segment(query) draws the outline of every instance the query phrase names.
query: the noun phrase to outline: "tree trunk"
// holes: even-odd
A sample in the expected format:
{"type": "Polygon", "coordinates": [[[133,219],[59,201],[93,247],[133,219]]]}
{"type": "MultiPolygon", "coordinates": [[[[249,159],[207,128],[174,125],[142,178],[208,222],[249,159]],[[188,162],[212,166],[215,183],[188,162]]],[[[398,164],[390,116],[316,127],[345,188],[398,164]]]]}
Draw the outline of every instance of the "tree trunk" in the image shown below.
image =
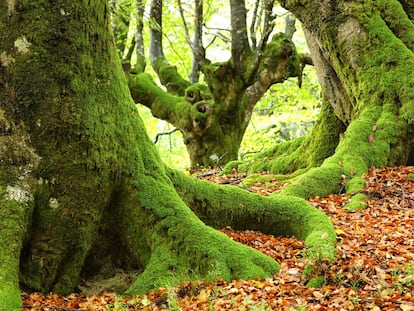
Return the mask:
{"type": "Polygon", "coordinates": [[[135,102],[147,106],[155,117],[165,120],[180,130],[190,158],[191,166],[216,167],[237,159],[240,145],[246,129],[250,121],[253,108],[270,86],[276,83],[281,83],[289,77],[298,76],[300,69],[300,60],[290,39],[282,34],[276,34],[269,40],[274,24],[275,17],[272,13],[273,1],[267,1],[261,11],[253,17],[253,24],[249,35],[246,22],[247,13],[245,0],[230,1],[231,13],[231,59],[225,63],[212,64],[206,57],[202,39],[203,17],[203,2],[195,2],[194,39],[190,39],[182,8],[181,12],[184,30],[193,53],[193,63],[190,83],[179,74],[176,67],[172,66],[164,56],[162,45],[162,0],[152,0],[150,16],[156,25],[151,27],[151,36],[150,59],[161,83],[167,89],[168,95],[148,80],[148,76],[143,75],[138,64],[129,78],[129,86],[135,102]],[[199,70],[204,74],[205,84],[194,83],[198,80],[199,70]],[[261,36],[258,43],[255,36],[261,36]],[[249,45],[249,37],[253,45],[249,45]],[[177,96],[173,100],[170,95],[177,96]]]}
{"type": "Polygon", "coordinates": [[[156,117],[167,121],[179,129],[182,133],[192,166],[215,167],[237,159],[240,146],[243,136],[248,125],[255,105],[271,85],[282,82],[292,76],[297,76],[300,64],[299,57],[292,42],[282,34],[275,35],[262,54],[260,66],[256,77],[249,83],[244,82],[240,75],[233,66],[233,61],[216,64],[207,63],[202,66],[207,85],[201,84],[188,85],[180,76],[175,68],[167,63],[164,59],[158,59],[156,67],[162,84],[166,86],[169,92],[167,93],[157,86],[150,76],[137,71],[128,78],[130,91],[136,103],[140,103],[150,108],[152,113],[156,117]]]}
{"type": "Polygon", "coordinates": [[[233,241],[201,222],[185,203],[194,203],[197,215],[213,225],[232,225],[235,218],[238,228],[260,228],[260,223],[266,218],[266,231],[291,235],[297,233],[313,250],[328,249],[321,255],[333,258],[335,233],[329,219],[302,200],[283,198],[268,200],[233,189],[202,183],[202,198],[195,193],[200,182],[166,169],[149,139],[130,95],[111,33],[107,0],[18,2],[2,0],[0,6],[7,9],[0,12],[0,168],[0,310],[19,310],[20,302],[18,281],[27,290],[68,293],[76,287],[80,279],[106,271],[142,269],[142,273],[129,289],[129,293],[144,292],[159,286],[173,285],[182,280],[252,278],[270,276],[280,268],[274,260],[233,241]],[[298,230],[298,218],[305,229],[298,230]]]}
{"type": "MultiPolygon", "coordinates": [[[[336,118],[346,129],[337,142],[335,152],[320,164],[301,162],[302,155],[298,153],[287,160],[285,165],[297,169],[294,164],[300,162],[302,168],[306,168],[306,173],[294,179],[290,185],[284,189],[282,193],[304,197],[327,194],[340,191],[346,184],[345,191],[352,193],[357,192],[365,182],[360,176],[373,166],[380,167],[387,166],[414,164],[413,150],[414,98],[414,60],[413,51],[414,25],[399,1],[394,0],[384,1],[308,1],[280,1],[282,5],[291,11],[303,24],[316,69],[327,101],[336,118]]],[[[314,132],[305,142],[313,141],[318,145],[325,143],[320,135],[326,131],[314,132]]],[[[277,155],[286,158],[290,150],[276,147],[277,155]]],[[[336,132],[338,128],[331,127],[329,131],[336,132]]],[[[321,122],[326,122],[326,118],[322,116],[321,122]]]]}

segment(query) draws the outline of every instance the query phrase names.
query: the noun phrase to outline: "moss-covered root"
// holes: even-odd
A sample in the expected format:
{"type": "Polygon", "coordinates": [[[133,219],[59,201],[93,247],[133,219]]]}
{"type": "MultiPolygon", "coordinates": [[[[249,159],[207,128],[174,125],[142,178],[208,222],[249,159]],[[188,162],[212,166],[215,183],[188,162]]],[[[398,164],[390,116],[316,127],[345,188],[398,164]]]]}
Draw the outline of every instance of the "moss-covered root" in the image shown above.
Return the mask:
{"type": "Polygon", "coordinates": [[[239,188],[228,186],[221,186],[198,180],[189,178],[177,171],[170,171],[170,176],[178,192],[186,203],[204,223],[216,228],[228,226],[241,230],[249,229],[275,235],[294,236],[305,241],[308,248],[308,253],[317,259],[335,260],[336,256],[335,251],[336,234],[332,224],[327,216],[300,198],[288,196],[263,197],[258,195],[249,193],[239,188]]]}
{"type": "Polygon", "coordinates": [[[186,236],[174,237],[174,242],[165,237],[152,253],[144,272],[128,290],[128,294],[144,293],[159,287],[175,286],[184,281],[195,280],[214,281],[218,279],[223,279],[229,281],[235,279],[253,279],[271,277],[281,268],[277,262],[253,249],[233,241],[221,233],[197,221],[191,223],[188,227],[184,224],[180,230],[185,232],[186,236]]]}
{"type": "Polygon", "coordinates": [[[21,310],[21,304],[20,291],[18,283],[19,267],[19,258],[22,245],[23,236],[25,229],[25,219],[26,203],[20,203],[14,200],[10,200],[5,196],[3,194],[0,204],[0,311],[10,311],[21,310]]]}
{"type": "Polygon", "coordinates": [[[277,144],[255,156],[251,161],[239,162],[234,162],[227,165],[223,171],[229,173],[233,167],[237,167],[239,171],[246,171],[250,173],[256,172],[267,171],[277,174],[286,174],[294,172],[300,169],[306,169],[321,165],[323,160],[335,153],[335,148],[338,144],[340,135],[344,132],[345,128],[343,123],[336,117],[330,104],[324,100],[319,117],[310,135],[293,140],[277,144]]]}
{"type": "Polygon", "coordinates": [[[381,107],[373,105],[365,108],[357,119],[351,122],[336,149],[335,154],[325,160],[320,167],[314,168],[294,179],[290,185],[283,189],[282,193],[306,198],[319,195],[320,196],[338,192],[344,186],[347,193],[354,193],[362,189],[366,181],[361,176],[368,171],[369,167],[383,167],[386,165],[396,165],[396,163],[403,163],[407,161],[407,151],[406,146],[407,136],[411,137],[406,123],[395,115],[395,109],[390,105],[385,105],[381,107]]]}
{"type": "Polygon", "coordinates": [[[119,220],[120,236],[144,268],[144,272],[130,288],[127,294],[143,293],[155,288],[176,285],[185,280],[197,280],[214,281],[219,278],[227,280],[238,279],[252,279],[271,276],[279,270],[279,265],[275,260],[253,249],[233,241],[223,234],[207,226],[201,221],[196,216],[181,199],[163,171],[154,167],[151,176],[143,175],[138,178],[128,187],[122,187],[123,191],[119,196],[120,200],[115,217],[119,220]]]}

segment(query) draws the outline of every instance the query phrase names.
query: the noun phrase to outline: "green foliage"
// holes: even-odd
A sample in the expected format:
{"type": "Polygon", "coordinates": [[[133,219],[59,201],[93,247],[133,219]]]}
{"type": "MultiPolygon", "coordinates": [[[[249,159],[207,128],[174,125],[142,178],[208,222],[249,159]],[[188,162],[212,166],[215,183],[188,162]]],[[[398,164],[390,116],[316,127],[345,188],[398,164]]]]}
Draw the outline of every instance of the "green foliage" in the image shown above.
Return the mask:
{"type": "Polygon", "coordinates": [[[393,274],[395,280],[394,283],[404,291],[408,291],[414,289],[414,265],[413,263],[409,263],[405,265],[404,266],[396,267],[393,274]]]}
{"type": "Polygon", "coordinates": [[[240,155],[243,160],[247,154],[260,152],[267,148],[280,142],[289,141],[308,134],[316,121],[321,105],[321,91],[320,86],[317,80],[315,69],[309,66],[305,68],[302,88],[298,87],[296,78],[291,78],[281,84],[273,85],[269,91],[264,95],[256,106],[250,124],[245,133],[240,150],[240,155]]]}

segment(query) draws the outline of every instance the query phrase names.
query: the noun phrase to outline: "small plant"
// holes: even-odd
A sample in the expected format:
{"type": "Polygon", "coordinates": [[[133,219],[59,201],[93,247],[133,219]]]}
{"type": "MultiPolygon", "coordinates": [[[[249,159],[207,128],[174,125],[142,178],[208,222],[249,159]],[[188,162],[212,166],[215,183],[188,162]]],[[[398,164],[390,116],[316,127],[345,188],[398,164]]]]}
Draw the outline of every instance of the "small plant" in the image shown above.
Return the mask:
{"type": "Polygon", "coordinates": [[[327,260],[326,251],[322,248],[325,246],[321,246],[320,249],[310,251],[308,250],[303,253],[303,258],[307,261],[303,271],[302,276],[308,279],[306,286],[310,288],[315,288],[324,286],[327,282],[327,277],[329,274],[330,267],[332,263],[331,260],[327,260]]]}
{"type": "Polygon", "coordinates": [[[392,274],[394,278],[394,284],[403,292],[408,292],[408,291],[413,289],[414,287],[414,264],[410,263],[411,264],[406,264],[405,266],[399,267],[395,269],[394,270],[392,274]]]}

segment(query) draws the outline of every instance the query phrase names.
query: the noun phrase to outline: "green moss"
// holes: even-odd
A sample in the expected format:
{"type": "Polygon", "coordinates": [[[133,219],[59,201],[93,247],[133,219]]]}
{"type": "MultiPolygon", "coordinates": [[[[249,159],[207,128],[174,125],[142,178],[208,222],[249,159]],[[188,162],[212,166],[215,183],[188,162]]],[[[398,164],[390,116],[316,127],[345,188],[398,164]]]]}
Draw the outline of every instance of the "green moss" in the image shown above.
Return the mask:
{"type": "Polygon", "coordinates": [[[291,180],[290,185],[284,188],[281,193],[286,195],[290,195],[297,196],[303,198],[307,198],[317,196],[323,196],[332,193],[337,193],[341,187],[340,179],[342,170],[338,165],[328,165],[326,164],[320,167],[311,169],[305,173],[291,180]]]}
{"type": "Polygon", "coordinates": [[[249,187],[251,186],[255,183],[260,183],[265,184],[269,182],[273,179],[273,176],[269,175],[256,174],[252,174],[250,175],[249,175],[244,179],[240,185],[242,187],[249,187]]]}
{"type": "Polygon", "coordinates": [[[108,30],[109,14],[103,1],[93,1],[86,6],[84,2],[67,2],[63,9],[61,3],[25,2],[20,4],[21,13],[17,19],[11,18],[9,25],[12,30],[9,34],[12,38],[10,44],[23,32],[30,42],[30,52],[23,55],[17,54],[15,63],[9,73],[13,76],[11,88],[17,97],[1,99],[8,114],[26,124],[33,144],[42,159],[38,169],[33,173],[47,184],[41,185],[35,195],[36,199],[29,242],[21,259],[21,280],[26,286],[43,291],[57,290],[63,293],[71,292],[76,284],[87,254],[97,235],[97,231],[104,209],[110,202],[113,184],[123,176],[137,176],[136,163],[138,149],[135,142],[147,139],[129,94],[116,52],[107,45],[113,40],[108,30]]]}
{"type": "Polygon", "coordinates": [[[0,247],[1,250],[0,255],[0,310],[4,311],[13,310],[20,310],[21,304],[19,285],[19,261],[23,238],[26,228],[25,219],[25,215],[28,209],[28,204],[9,199],[5,190],[1,188],[0,197],[0,247]]]}
{"type": "Polygon", "coordinates": [[[392,31],[409,49],[414,50],[414,27],[412,23],[408,17],[404,7],[397,1],[390,1],[382,0],[377,2],[381,16],[384,20],[387,25],[392,31]]]}
{"type": "Polygon", "coordinates": [[[354,195],[350,198],[350,199],[349,203],[344,207],[345,209],[354,211],[355,210],[360,210],[365,209],[367,205],[366,203],[367,197],[365,194],[359,193],[354,195]]]}
{"type": "MultiPolygon", "coordinates": [[[[279,265],[272,259],[254,250],[230,240],[226,236],[211,228],[204,225],[183,203],[169,184],[162,180],[154,182],[153,177],[144,177],[134,182],[134,188],[128,193],[123,193],[121,197],[122,206],[118,211],[122,236],[127,242],[130,248],[134,250],[145,268],[144,272],[130,288],[127,293],[142,293],[161,286],[170,286],[175,285],[184,280],[204,280],[213,281],[219,277],[228,280],[240,278],[247,279],[272,276],[279,269],[279,265]],[[151,183],[152,187],[147,187],[151,183]],[[157,198],[156,203],[153,198],[157,198]]],[[[164,167],[160,166],[154,171],[161,173],[164,167]]]]}
{"type": "Polygon", "coordinates": [[[324,276],[313,277],[310,281],[307,282],[306,287],[311,288],[319,288],[323,287],[326,283],[326,280],[324,276]]]}
{"type": "Polygon", "coordinates": [[[284,143],[277,144],[259,154],[250,161],[240,166],[240,171],[247,171],[251,173],[253,172],[268,171],[275,173],[288,173],[293,171],[298,168],[296,158],[294,154],[296,150],[300,147],[305,139],[305,137],[301,137],[292,141],[282,142],[284,143]]]}
{"type": "Polygon", "coordinates": [[[181,77],[178,72],[176,67],[171,65],[163,58],[160,58],[154,61],[154,68],[157,73],[160,80],[162,84],[166,87],[168,91],[172,93],[180,96],[184,96],[186,88],[190,86],[189,82],[181,77]]]}
{"type": "MultiPolygon", "coordinates": [[[[307,160],[300,160],[298,167],[320,166],[320,168],[310,169],[301,177],[294,178],[291,185],[284,189],[285,193],[299,195],[305,197],[323,193],[327,194],[336,190],[342,174],[347,179],[346,192],[353,193],[360,191],[365,182],[360,176],[373,166],[378,167],[407,163],[413,148],[406,148],[412,144],[412,129],[410,128],[413,123],[414,75],[412,70],[414,59],[412,54],[414,33],[414,27],[398,1],[379,1],[375,6],[365,3],[350,6],[347,10],[347,15],[339,15],[330,22],[322,22],[318,29],[319,39],[327,50],[332,52],[330,62],[340,81],[339,86],[344,88],[344,92],[349,98],[352,107],[349,107],[349,125],[338,144],[338,137],[344,129],[343,125],[331,136],[328,151],[322,151],[319,158],[313,158],[315,147],[324,145],[321,135],[315,140],[316,144],[307,146],[311,153],[298,147],[297,154],[307,160]],[[340,40],[342,22],[344,27],[360,27],[360,34],[340,40]]],[[[294,156],[287,162],[284,155],[275,159],[283,165],[273,166],[277,169],[288,167],[295,170],[295,165],[291,165],[296,160],[294,156]]],[[[332,126],[328,126],[321,132],[329,135],[329,129],[336,129],[334,118],[325,105],[322,112],[328,114],[321,119],[331,116],[332,126]]]]}
{"type": "Polygon", "coordinates": [[[240,230],[258,230],[262,232],[275,235],[294,236],[304,240],[310,251],[314,251],[322,257],[331,259],[335,258],[335,243],[336,235],[332,225],[328,218],[305,201],[296,197],[282,195],[268,198],[249,193],[239,188],[214,185],[205,182],[187,178],[178,172],[170,172],[171,177],[180,196],[202,221],[215,228],[222,228],[228,226],[240,230]]]}
{"type": "Polygon", "coordinates": [[[181,228],[176,231],[172,227],[169,234],[174,234],[174,241],[172,244],[160,243],[152,253],[151,258],[144,272],[130,288],[127,292],[128,294],[143,293],[156,288],[176,285],[185,280],[204,280],[213,282],[219,278],[222,278],[228,281],[234,279],[254,279],[266,277],[270,277],[279,270],[279,265],[274,260],[259,253],[255,250],[242,245],[230,240],[224,235],[210,228],[191,223],[188,228],[192,231],[183,236],[187,232],[181,228]]]}
{"type": "Polygon", "coordinates": [[[267,44],[265,49],[263,52],[263,57],[264,61],[260,64],[258,72],[260,73],[269,67],[273,72],[275,68],[280,61],[280,60],[286,58],[287,55],[291,55],[288,58],[288,67],[285,73],[285,78],[298,75],[299,62],[299,58],[296,52],[295,45],[282,32],[277,34],[273,35],[271,41],[267,44]]]}
{"type": "Polygon", "coordinates": [[[207,85],[199,83],[196,83],[186,88],[185,93],[185,97],[193,103],[197,102],[201,100],[207,100],[212,99],[211,93],[207,85]]]}

